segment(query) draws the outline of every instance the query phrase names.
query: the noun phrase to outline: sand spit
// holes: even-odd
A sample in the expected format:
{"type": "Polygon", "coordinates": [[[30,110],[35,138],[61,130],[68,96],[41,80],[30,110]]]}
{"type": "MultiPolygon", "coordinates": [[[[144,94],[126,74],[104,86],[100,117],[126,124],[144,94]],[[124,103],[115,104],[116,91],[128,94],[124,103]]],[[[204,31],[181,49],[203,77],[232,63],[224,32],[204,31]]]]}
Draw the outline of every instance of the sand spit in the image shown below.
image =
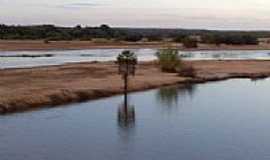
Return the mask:
{"type": "MultiPolygon", "coordinates": [[[[65,104],[85,101],[105,97],[111,96],[123,93],[123,83],[121,77],[117,72],[117,65],[112,62],[102,62],[98,63],[80,63],[46,67],[40,67],[25,69],[10,69],[0,70],[0,113],[10,113],[41,108],[42,107],[52,107],[65,104]]],[[[130,91],[140,91],[170,85],[185,83],[202,83],[210,81],[224,80],[231,78],[252,78],[250,79],[265,78],[270,76],[270,61],[194,61],[192,62],[185,62],[193,65],[196,70],[197,76],[193,78],[186,77],[182,77],[174,73],[162,73],[154,62],[145,62],[138,65],[137,73],[135,77],[130,80],[130,91]]]]}

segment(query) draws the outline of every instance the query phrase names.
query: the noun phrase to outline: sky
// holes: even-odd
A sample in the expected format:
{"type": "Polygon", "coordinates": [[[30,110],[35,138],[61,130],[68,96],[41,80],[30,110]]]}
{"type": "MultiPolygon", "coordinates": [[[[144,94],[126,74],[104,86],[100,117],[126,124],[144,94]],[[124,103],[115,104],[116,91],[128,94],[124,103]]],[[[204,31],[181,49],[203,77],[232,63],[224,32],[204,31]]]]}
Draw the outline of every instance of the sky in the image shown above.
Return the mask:
{"type": "Polygon", "coordinates": [[[228,30],[270,30],[270,0],[0,0],[0,23],[9,24],[31,25],[34,24],[53,24],[61,26],[74,26],[78,24],[85,26],[98,26],[101,24],[107,24],[114,27],[142,27],[165,28],[209,29],[228,30]]]}

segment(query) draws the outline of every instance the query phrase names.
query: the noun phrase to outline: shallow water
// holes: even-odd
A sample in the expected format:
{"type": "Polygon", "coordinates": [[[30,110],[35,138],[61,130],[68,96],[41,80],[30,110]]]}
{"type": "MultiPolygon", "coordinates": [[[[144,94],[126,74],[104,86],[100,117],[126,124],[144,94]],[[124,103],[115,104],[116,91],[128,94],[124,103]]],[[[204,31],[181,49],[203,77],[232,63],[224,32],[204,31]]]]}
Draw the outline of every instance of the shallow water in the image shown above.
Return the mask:
{"type": "MultiPolygon", "coordinates": [[[[112,61],[116,59],[117,55],[123,51],[123,49],[94,49],[90,50],[69,50],[47,51],[0,51],[0,68],[22,68],[40,66],[59,65],[59,64],[79,62],[100,61],[112,61]]],[[[253,59],[270,60],[270,50],[263,50],[261,51],[195,51],[191,52],[185,51],[181,51],[180,53],[183,59],[190,60],[223,60],[227,59],[240,60],[253,59]]],[[[158,51],[154,49],[132,49],[137,54],[139,61],[147,61],[156,59],[155,54],[158,51]]]]}
{"type": "Polygon", "coordinates": [[[270,156],[270,141],[269,137],[270,133],[269,125],[270,115],[269,98],[270,80],[254,81],[238,79],[198,85],[168,87],[142,92],[134,93],[129,96],[129,105],[134,107],[135,115],[128,121],[119,120],[119,107],[123,102],[123,97],[119,96],[78,104],[17,114],[0,116],[0,154],[1,160],[33,160],[42,159],[57,160],[61,159],[68,160],[80,159],[107,160],[136,160],[140,159],[167,160],[177,160],[181,159],[190,160],[230,160],[234,159],[243,160],[268,160],[270,156]]]}

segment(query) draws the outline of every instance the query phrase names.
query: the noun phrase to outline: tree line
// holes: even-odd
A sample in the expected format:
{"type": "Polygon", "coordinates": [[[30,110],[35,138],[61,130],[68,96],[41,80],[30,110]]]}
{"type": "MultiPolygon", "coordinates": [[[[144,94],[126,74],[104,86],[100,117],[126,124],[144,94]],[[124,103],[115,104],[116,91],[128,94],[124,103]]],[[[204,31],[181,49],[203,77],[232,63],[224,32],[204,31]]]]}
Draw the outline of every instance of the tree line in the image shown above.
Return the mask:
{"type": "Polygon", "coordinates": [[[199,41],[203,43],[216,44],[216,45],[223,44],[231,44],[235,45],[248,44],[258,44],[258,38],[263,38],[270,37],[270,32],[264,31],[226,31],[204,30],[173,29],[144,28],[113,28],[109,26],[104,24],[100,26],[96,27],[83,27],[80,25],[73,27],[60,27],[52,25],[40,25],[32,26],[8,25],[0,24],[0,39],[9,40],[39,40],[41,39],[50,41],[65,40],[91,40],[95,38],[114,39],[114,40],[135,42],[143,40],[152,41],[157,41],[168,40],[181,43],[188,43],[192,42],[194,46],[196,41],[199,41]],[[200,40],[189,37],[199,36],[200,40]]]}

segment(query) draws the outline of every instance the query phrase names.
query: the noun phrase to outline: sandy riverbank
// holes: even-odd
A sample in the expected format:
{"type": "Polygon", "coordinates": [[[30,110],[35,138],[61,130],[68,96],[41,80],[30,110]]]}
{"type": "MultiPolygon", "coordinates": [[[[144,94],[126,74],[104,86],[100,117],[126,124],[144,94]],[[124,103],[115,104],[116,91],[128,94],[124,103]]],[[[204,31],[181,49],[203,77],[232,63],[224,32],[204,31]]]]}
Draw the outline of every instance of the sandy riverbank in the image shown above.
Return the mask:
{"type": "MultiPolygon", "coordinates": [[[[49,106],[50,107],[74,102],[78,102],[110,96],[122,93],[123,89],[121,77],[117,73],[117,66],[112,62],[106,62],[104,63],[87,63],[69,64],[58,66],[32,68],[30,69],[12,69],[0,70],[0,112],[15,112],[49,106]]],[[[231,78],[260,78],[270,76],[270,61],[198,61],[194,62],[184,62],[187,63],[192,63],[197,72],[197,77],[192,79],[190,78],[180,77],[176,74],[162,73],[153,62],[143,63],[139,65],[137,75],[130,81],[130,91],[137,91],[160,87],[161,86],[170,85],[180,83],[191,83],[204,82],[216,80],[221,80],[231,78]]]]}
{"type": "Polygon", "coordinates": [[[220,45],[220,46],[205,44],[199,44],[199,47],[194,49],[185,49],[181,44],[164,42],[139,42],[135,43],[123,42],[103,42],[79,41],[51,41],[51,42],[47,44],[40,40],[34,41],[24,40],[16,41],[0,40],[0,51],[11,51],[34,50],[63,50],[90,49],[127,49],[150,48],[157,49],[171,46],[183,50],[270,50],[270,44],[250,45],[220,45]]]}

